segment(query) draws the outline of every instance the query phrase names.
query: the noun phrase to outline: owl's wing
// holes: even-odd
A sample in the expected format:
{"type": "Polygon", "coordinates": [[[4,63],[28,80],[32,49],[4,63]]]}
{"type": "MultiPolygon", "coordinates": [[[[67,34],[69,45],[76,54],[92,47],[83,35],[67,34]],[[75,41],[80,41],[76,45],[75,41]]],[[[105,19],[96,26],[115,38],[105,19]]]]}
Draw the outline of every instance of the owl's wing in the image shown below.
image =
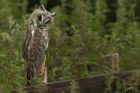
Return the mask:
{"type": "Polygon", "coordinates": [[[31,30],[28,26],[26,32],[25,37],[23,43],[22,50],[23,58],[27,60],[28,60],[30,51],[29,46],[30,48],[31,39],[32,37],[30,29],[31,30]]]}

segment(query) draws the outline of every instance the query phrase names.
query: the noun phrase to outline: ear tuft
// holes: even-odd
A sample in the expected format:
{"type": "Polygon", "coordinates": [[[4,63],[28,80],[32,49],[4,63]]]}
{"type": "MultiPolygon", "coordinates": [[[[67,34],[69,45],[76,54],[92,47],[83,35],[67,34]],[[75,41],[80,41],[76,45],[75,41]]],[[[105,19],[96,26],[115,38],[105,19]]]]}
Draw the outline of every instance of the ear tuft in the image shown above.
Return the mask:
{"type": "Polygon", "coordinates": [[[40,8],[41,10],[46,11],[46,10],[43,4],[40,6],[40,8]]]}

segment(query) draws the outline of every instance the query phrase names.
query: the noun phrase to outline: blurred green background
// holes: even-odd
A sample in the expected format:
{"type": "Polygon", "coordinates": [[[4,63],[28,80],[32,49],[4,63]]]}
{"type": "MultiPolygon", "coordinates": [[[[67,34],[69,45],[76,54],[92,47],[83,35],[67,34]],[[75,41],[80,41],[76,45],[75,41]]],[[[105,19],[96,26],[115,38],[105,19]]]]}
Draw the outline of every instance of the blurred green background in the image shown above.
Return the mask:
{"type": "Polygon", "coordinates": [[[55,20],[49,32],[49,39],[50,37],[49,47],[46,53],[46,61],[48,72],[49,82],[59,81],[63,80],[67,80],[80,77],[88,76],[97,74],[102,73],[96,66],[98,60],[104,55],[117,52],[120,54],[120,67],[122,71],[125,70],[139,69],[140,65],[140,5],[140,0],[0,0],[0,92],[6,90],[18,88],[19,89],[25,85],[26,81],[24,74],[24,61],[22,57],[21,48],[24,35],[26,28],[27,20],[31,12],[35,9],[39,7],[39,5],[43,3],[46,7],[47,10],[56,12],[55,20]]]}

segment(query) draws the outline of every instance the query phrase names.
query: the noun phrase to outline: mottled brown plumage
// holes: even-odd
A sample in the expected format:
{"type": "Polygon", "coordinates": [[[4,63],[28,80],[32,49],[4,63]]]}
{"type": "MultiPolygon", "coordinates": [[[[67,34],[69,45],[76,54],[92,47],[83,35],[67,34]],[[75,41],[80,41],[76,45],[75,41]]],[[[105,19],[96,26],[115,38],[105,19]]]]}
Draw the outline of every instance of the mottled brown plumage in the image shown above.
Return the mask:
{"type": "Polygon", "coordinates": [[[27,27],[25,38],[23,44],[23,57],[25,60],[26,61],[25,68],[27,79],[27,85],[32,85],[33,83],[33,79],[36,77],[38,77],[42,79],[43,83],[47,83],[47,75],[46,71],[45,62],[46,57],[45,52],[48,46],[49,39],[48,36],[48,28],[50,23],[53,19],[54,13],[51,13],[45,10],[44,6],[39,7],[41,8],[35,10],[30,16],[29,21],[27,27]]]}

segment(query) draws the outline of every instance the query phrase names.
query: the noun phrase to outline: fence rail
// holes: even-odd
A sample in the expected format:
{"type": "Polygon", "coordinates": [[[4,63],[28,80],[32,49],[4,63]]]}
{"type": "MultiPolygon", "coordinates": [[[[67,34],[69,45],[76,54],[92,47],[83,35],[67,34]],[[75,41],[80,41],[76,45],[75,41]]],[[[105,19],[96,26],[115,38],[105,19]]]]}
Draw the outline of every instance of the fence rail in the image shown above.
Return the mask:
{"type": "MultiPolygon", "coordinates": [[[[71,90],[72,90],[76,91],[73,93],[104,93],[104,92],[106,88],[106,81],[110,78],[112,79],[111,83],[110,81],[111,93],[117,93],[116,91],[117,83],[116,85],[117,79],[125,81],[127,81],[130,76],[131,76],[134,71],[132,71],[120,72],[119,65],[119,54],[117,53],[112,53],[114,54],[106,55],[98,62],[97,62],[101,69],[105,69],[103,70],[107,72],[110,74],[105,74],[93,76],[88,77],[80,78],[73,80],[57,82],[52,83],[48,83],[48,84],[43,86],[43,90],[40,92],[39,88],[37,87],[27,87],[22,90],[26,92],[26,93],[72,93],[71,90]],[[76,88],[72,83],[74,80],[76,84],[76,88]],[[104,68],[109,68],[109,70],[107,69],[104,68]],[[115,78],[111,78],[112,76],[113,77],[115,78]]],[[[14,90],[10,92],[13,93],[19,93],[15,90],[14,90]]]]}
{"type": "MultiPolygon", "coordinates": [[[[110,75],[100,75],[96,75],[96,76],[81,78],[73,80],[78,84],[78,88],[76,92],[77,93],[94,93],[92,92],[97,93],[104,93],[105,87],[106,89],[105,82],[110,75]]],[[[40,91],[37,87],[27,87],[23,89],[26,92],[24,93],[70,93],[71,87],[72,85],[71,84],[72,80],[68,80],[70,81],[63,81],[59,82],[49,83],[46,85],[45,86],[43,91],[41,92],[40,91]]],[[[116,78],[123,79],[123,80],[127,80],[128,77],[132,74],[131,71],[127,71],[127,72],[120,73],[112,75],[110,76],[114,76],[115,77],[112,81],[111,86],[110,84],[112,92],[112,93],[116,93],[115,88],[116,90],[116,78]]],[[[12,93],[18,93],[18,92],[14,90],[12,91],[10,92],[12,93]]]]}

